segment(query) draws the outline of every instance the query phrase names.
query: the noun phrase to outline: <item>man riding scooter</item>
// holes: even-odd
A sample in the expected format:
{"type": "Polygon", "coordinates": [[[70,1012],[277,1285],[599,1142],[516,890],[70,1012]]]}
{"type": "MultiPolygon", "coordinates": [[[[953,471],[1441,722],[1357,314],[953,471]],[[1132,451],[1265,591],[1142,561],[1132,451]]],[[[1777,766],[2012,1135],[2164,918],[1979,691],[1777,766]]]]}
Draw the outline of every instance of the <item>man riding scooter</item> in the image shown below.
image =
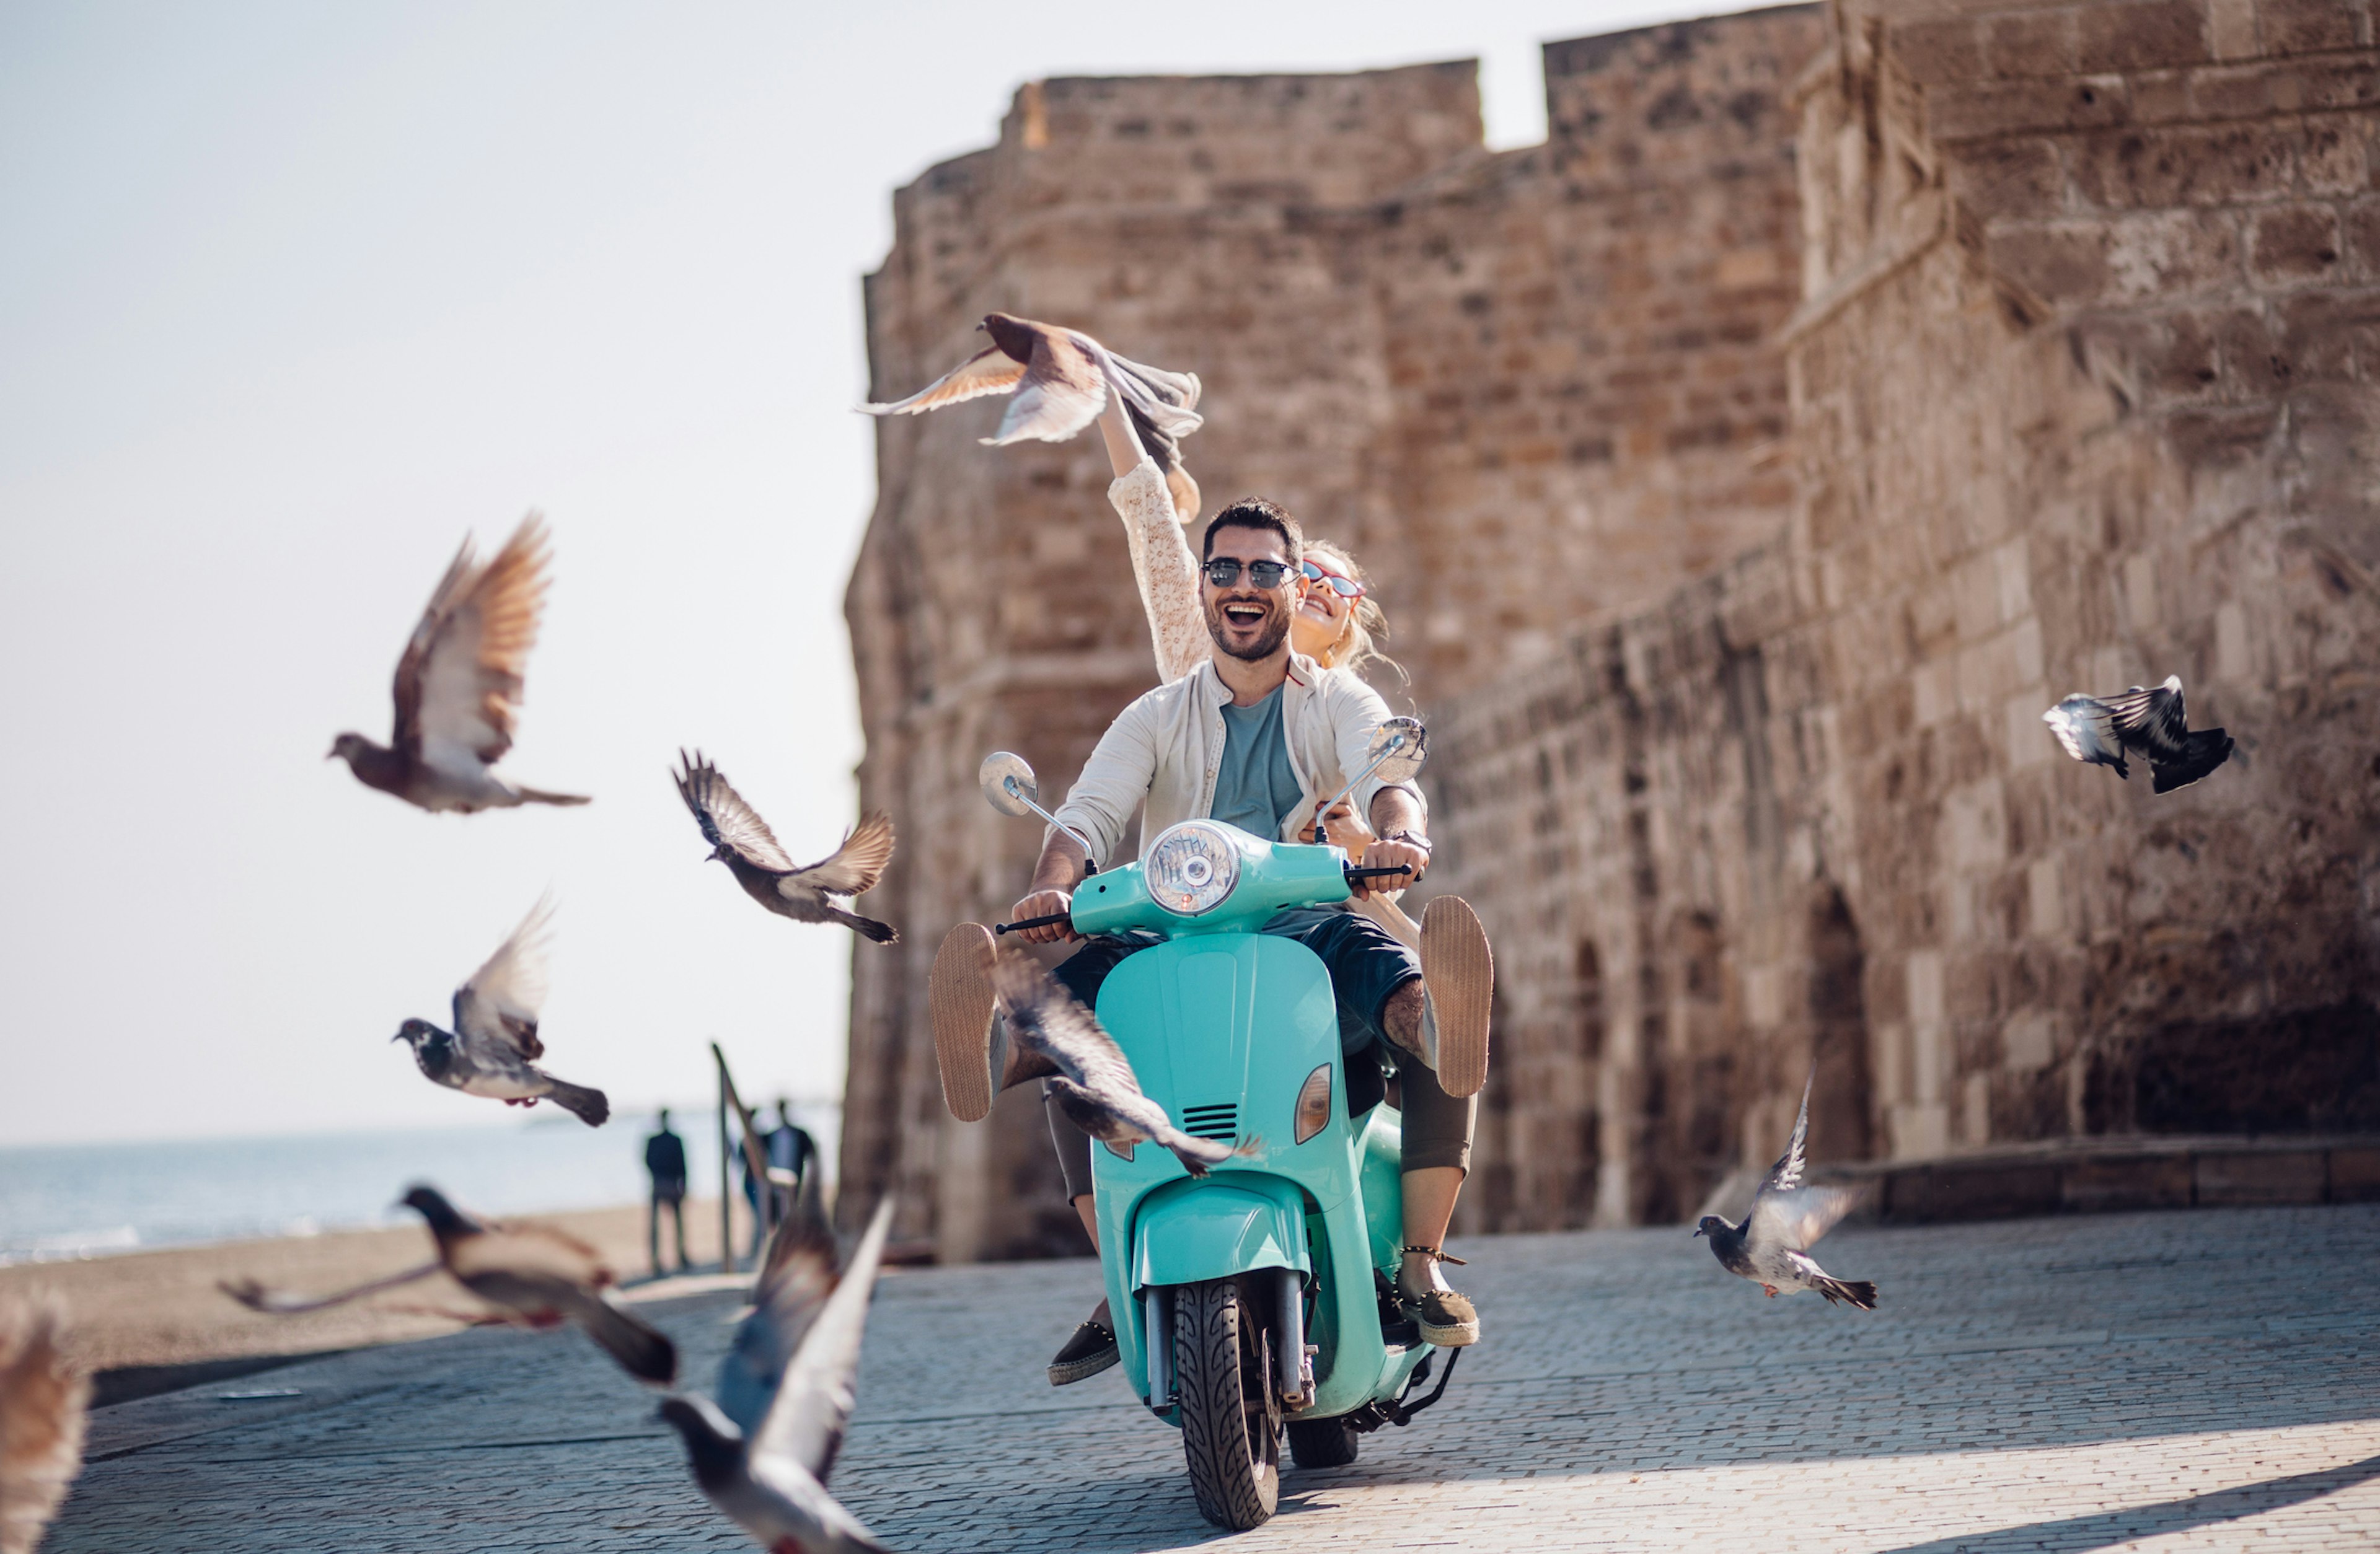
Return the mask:
{"type": "MultiPolygon", "coordinates": [[[[1144,835],[1151,838],[1183,820],[1212,818],[1263,838],[1308,841],[1319,808],[1358,774],[1388,707],[1364,682],[1291,652],[1287,632],[1299,601],[1302,533],[1294,519],[1269,503],[1248,499],[1219,512],[1206,531],[1200,595],[1214,651],[1207,664],[1133,702],[1102,736],[1049,832],[1028,892],[1012,912],[1031,942],[1077,940],[1064,917],[1094,861],[1113,858],[1132,813],[1145,805],[1144,835]]],[[[1381,1045],[1392,1048],[1402,1092],[1402,1239],[1395,1293],[1427,1343],[1462,1347],[1480,1336],[1475,1308],[1443,1278],[1441,1247],[1466,1169],[1478,1091],[1486,1076],[1492,966],[1485,933],[1466,903],[1440,897],[1425,913],[1418,957],[1371,919],[1340,905],[1284,909],[1260,930],[1301,941],[1329,969],[1348,1068],[1351,1114],[1366,1079],[1378,1098],[1381,1045]]],[[[936,961],[929,997],[946,1103],[962,1122],[988,1116],[995,1095],[1033,1071],[992,1026],[985,931],[970,925],[953,934],[936,961]]],[[[1367,869],[1407,868],[1417,882],[1430,863],[1424,806],[1411,786],[1358,780],[1351,796],[1376,833],[1361,862],[1367,869]]],[[[1075,999],[1093,1007],[1108,973],[1156,938],[1130,932],[1088,939],[1055,973],[1075,999]]],[[[1113,1327],[1105,1301],[1050,1366],[1053,1386],[1078,1380],[1117,1362],[1113,1327]]],[[[1070,1196],[1095,1242],[1089,1139],[1054,1111],[1051,1123],[1070,1196]]]]}

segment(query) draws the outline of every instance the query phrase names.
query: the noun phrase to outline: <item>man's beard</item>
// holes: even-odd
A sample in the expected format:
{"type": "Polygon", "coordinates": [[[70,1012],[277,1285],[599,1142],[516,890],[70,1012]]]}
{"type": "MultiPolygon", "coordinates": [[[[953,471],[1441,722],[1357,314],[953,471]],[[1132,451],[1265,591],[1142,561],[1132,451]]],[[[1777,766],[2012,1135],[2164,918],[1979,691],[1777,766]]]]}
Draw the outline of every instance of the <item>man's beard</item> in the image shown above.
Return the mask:
{"type": "Polygon", "coordinates": [[[1211,638],[1218,650],[1230,656],[1248,662],[1261,662],[1278,650],[1288,635],[1291,624],[1288,615],[1276,606],[1267,605],[1269,614],[1269,625],[1251,646],[1237,649],[1227,641],[1227,622],[1222,611],[1224,603],[1247,603],[1251,601],[1219,599],[1206,605],[1206,620],[1211,638]]]}

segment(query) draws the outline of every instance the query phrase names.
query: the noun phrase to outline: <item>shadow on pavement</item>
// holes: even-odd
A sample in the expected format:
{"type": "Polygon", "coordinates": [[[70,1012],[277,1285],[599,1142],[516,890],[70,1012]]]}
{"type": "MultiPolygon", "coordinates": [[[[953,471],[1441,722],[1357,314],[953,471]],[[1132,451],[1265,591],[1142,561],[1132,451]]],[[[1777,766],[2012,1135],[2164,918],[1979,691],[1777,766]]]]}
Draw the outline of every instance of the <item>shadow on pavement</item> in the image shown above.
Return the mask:
{"type": "Polygon", "coordinates": [[[2009,1554],[2051,1547],[2067,1549],[2094,1548],[2243,1519],[2318,1498],[2380,1476],[2380,1455],[2338,1466],[2145,1506],[1956,1536],[1897,1548],[1885,1554],[2009,1554]]]}

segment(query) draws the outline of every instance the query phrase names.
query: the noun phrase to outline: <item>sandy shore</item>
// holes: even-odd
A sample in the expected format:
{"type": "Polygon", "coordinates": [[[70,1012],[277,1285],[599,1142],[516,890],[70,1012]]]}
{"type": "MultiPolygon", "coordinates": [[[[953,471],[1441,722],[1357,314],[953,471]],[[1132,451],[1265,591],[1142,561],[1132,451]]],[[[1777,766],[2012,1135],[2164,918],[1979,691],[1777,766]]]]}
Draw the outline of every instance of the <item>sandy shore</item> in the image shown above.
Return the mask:
{"type": "MultiPolygon", "coordinates": [[[[417,1266],[432,1256],[426,1231],[407,1226],[149,1251],[90,1259],[0,1267],[0,1298],[48,1294],[64,1305],[70,1353],[92,1370],[168,1366],[336,1350],[455,1331],[461,1324],[419,1308],[470,1309],[477,1303],[442,1275],[322,1312],[283,1317],[250,1312],[220,1293],[217,1281],[247,1277],[283,1291],[325,1293],[417,1266]]],[[[647,1276],[645,1208],[637,1206],[523,1217],[559,1227],[595,1244],[624,1281],[647,1276]]],[[[688,1250],[698,1265],[715,1265],[720,1255],[717,1200],[687,1204],[688,1250]]],[[[737,1235],[746,1234],[741,1203],[737,1205],[737,1235]]]]}

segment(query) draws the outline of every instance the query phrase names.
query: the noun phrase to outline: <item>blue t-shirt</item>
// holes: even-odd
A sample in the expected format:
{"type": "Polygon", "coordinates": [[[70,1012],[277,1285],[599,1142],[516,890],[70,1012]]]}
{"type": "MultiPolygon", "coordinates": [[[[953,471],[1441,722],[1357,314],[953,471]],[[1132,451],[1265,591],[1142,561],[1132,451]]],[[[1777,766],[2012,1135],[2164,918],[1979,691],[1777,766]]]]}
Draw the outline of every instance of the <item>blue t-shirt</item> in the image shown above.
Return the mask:
{"type": "Polygon", "coordinates": [[[1220,708],[1226,735],[1210,816],[1268,840],[1279,839],[1284,820],[1301,803],[1302,792],[1287,752],[1281,716],[1283,690],[1280,687],[1248,708],[1227,703],[1220,708]]]}

